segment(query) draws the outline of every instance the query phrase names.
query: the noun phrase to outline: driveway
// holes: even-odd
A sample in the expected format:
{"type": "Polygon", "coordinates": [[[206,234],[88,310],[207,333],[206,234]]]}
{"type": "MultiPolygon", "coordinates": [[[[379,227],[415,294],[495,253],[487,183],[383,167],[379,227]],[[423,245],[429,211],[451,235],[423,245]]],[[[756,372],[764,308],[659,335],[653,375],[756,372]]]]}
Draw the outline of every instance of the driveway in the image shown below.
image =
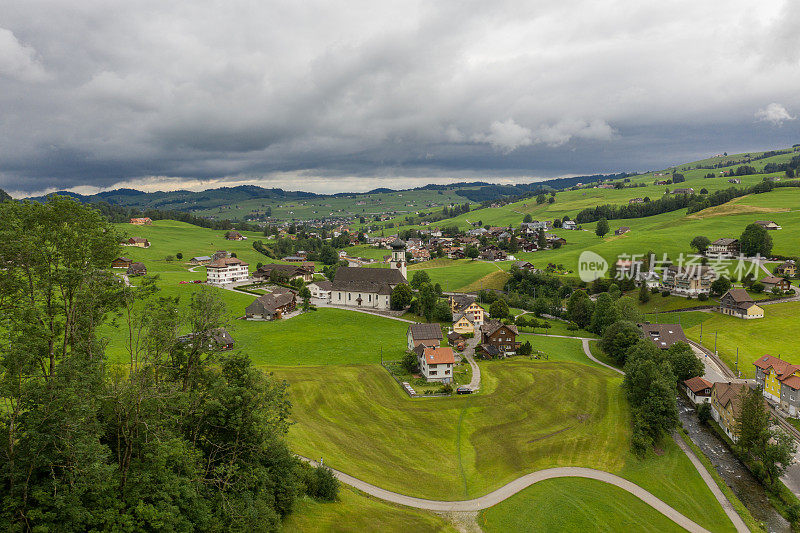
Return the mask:
{"type": "Polygon", "coordinates": [[[471,390],[476,391],[480,389],[481,379],[480,367],[476,362],[474,358],[475,349],[480,339],[476,336],[467,340],[467,344],[461,355],[468,361],[472,369],[472,378],[469,386],[471,390]]]}

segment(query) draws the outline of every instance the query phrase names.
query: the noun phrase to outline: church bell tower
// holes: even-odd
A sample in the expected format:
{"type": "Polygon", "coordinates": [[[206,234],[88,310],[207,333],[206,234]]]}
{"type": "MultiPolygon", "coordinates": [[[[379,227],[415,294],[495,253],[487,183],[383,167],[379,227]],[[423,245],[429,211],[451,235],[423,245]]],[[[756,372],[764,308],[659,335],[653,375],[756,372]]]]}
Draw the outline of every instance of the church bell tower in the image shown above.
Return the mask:
{"type": "Polygon", "coordinates": [[[399,270],[404,278],[407,279],[407,269],[405,256],[406,250],[406,244],[398,238],[391,244],[392,250],[392,255],[390,265],[391,268],[399,270]]]}

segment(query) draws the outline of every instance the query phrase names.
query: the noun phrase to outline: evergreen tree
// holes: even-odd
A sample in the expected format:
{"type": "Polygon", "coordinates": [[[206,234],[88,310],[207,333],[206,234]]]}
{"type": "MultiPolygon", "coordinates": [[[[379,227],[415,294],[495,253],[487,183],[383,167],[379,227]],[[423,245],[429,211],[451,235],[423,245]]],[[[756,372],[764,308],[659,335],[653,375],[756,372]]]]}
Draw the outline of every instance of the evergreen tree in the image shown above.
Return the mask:
{"type": "Polygon", "coordinates": [[[607,219],[604,217],[599,219],[597,223],[595,232],[597,236],[602,237],[608,233],[610,228],[607,219]]]}

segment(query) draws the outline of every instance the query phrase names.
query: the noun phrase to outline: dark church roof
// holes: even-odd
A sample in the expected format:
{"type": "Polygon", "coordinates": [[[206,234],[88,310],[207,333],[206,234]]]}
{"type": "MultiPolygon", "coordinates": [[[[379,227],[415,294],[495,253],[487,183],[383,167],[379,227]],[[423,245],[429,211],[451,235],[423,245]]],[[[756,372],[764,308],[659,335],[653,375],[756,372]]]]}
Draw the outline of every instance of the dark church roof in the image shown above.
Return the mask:
{"type": "Polygon", "coordinates": [[[341,267],[337,269],[336,274],[332,283],[332,290],[385,294],[390,294],[393,287],[401,283],[406,283],[407,280],[398,269],[384,268],[352,267],[341,267]]]}

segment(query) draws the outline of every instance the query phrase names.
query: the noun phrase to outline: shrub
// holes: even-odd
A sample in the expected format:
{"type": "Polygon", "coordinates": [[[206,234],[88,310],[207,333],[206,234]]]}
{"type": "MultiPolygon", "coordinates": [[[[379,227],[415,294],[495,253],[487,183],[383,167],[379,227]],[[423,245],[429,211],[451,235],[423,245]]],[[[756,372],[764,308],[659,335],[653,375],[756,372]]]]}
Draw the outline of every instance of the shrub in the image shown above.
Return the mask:
{"type": "Polygon", "coordinates": [[[442,385],[438,391],[439,393],[446,394],[452,394],[453,392],[453,387],[451,383],[444,383],[446,384],[442,384],[442,385]]]}
{"type": "Polygon", "coordinates": [[[670,291],[666,290],[665,290],[661,292],[661,296],[663,297],[667,297],[670,296],[670,291]]]}
{"type": "Polygon", "coordinates": [[[651,294],[653,294],[654,295],[659,293],[659,289],[656,287],[652,287],[650,290],[651,294]]]}
{"type": "Polygon", "coordinates": [[[756,293],[763,293],[765,286],[760,282],[753,282],[751,286],[751,290],[756,293]]]}
{"type": "Polygon", "coordinates": [[[567,326],[567,330],[570,331],[575,331],[579,329],[578,325],[573,322],[570,322],[567,326]]]}
{"type": "Polygon", "coordinates": [[[698,300],[701,301],[707,301],[708,299],[708,295],[704,293],[702,293],[698,295],[698,300]]]}
{"type": "Polygon", "coordinates": [[[699,420],[702,424],[707,424],[711,418],[711,409],[710,404],[706,403],[701,403],[697,408],[697,413],[699,420]]]}
{"type": "Polygon", "coordinates": [[[417,355],[410,351],[403,355],[403,357],[401,361],[401,365],[406,372],[411,373],[417,370],[418,364],[417,355]]]}
{"type": "Polygon", "coordinates": [[[334,502],[338,499],[339,482],[334,475],[331,469],[325,466],[314,467],[307,463],[300,463],[297,469],[297,476],[302,485],[304,492],[310,497],[318,501],[327,502],[334,502]]]}

